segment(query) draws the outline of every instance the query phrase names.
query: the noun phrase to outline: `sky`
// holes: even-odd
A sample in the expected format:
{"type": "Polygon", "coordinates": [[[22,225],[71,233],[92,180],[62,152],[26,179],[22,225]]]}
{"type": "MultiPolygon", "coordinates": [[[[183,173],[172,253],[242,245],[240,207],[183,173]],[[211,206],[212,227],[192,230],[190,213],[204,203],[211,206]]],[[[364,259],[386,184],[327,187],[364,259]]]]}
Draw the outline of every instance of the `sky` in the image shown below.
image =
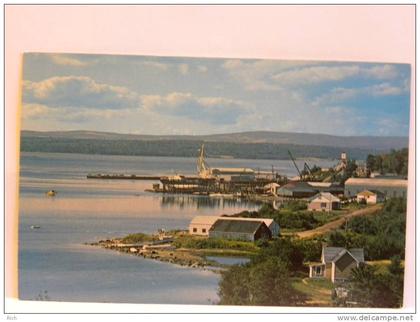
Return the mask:
{"type": "Polygon", "coordinates": [[[69,130],[82,130],[140,134],[168,135],[173,134],[195,135],[249,131],[269,131],[315,133],[342,135],[407,136],[409,131],[410,91],[410,65],[403,64],[235,59],[216,59],[139,56],[63,54],[26,53],[24,57],[22,100],[22,129],[44,131],[69,130]]]}

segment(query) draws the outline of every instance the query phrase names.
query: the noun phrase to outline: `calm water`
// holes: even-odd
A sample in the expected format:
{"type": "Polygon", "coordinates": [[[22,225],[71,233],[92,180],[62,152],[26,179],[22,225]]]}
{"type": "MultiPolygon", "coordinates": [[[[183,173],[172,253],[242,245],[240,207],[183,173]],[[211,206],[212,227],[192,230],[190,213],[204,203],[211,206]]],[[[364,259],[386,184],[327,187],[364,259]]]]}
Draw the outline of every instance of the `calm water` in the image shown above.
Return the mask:
{"type": "MultiPolygon", "coordinates": [[[[154,182],[101,180],[86,179],[86,173],[127,173],[161,175],[178,173],[191,174],[195,172],[195,159],[186,158],[112,156],[40,153],[22,153],[21,160],[19,241],[19,291],[21,299],[31,300],[46,291],[50,300],[102,302],[154,303],[171,304],[211,304],[218,301],[217,290],[219,276],[211,271],[186,268],[83,245],[83,243],[97,241],[104,238],[123,236],[129,233],[140,232],[153,233],[159,228],[172,229],[187,229],[190,220],[197,215],[212,215],[229,214],[248,209],[258,209],[256,204],[196,196],[160,195],[143,192],[154,182]],[[59,192],[54,198],[45,197],[45,192],[52,189],[59,192]],[[41,229],[31,229],[30,225],[38,225],[41,229]]],[[[208,159],[209,165],[216,167],[248,167],[271,170],[272,164],[280,173],[292,176],[296,174],[290,161],[254,160],[232,160],[208,159]]],[[[331,166],[333,161],[316,162],[321,166],[331,166]]]]}

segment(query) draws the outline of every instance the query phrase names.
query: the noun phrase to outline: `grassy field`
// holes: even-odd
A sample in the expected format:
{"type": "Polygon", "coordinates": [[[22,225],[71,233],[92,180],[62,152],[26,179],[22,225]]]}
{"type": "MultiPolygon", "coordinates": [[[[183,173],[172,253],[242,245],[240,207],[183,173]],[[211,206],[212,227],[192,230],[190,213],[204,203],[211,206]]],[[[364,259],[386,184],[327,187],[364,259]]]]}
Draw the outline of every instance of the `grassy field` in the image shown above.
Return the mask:
{"type": "Polygon", "coordinates": [[[293,281],[292,286],[297,290],[308,296],[308,300],[305,302],[309,306],[332,306],[331,292],[334,287],[332,281],[325,279],[311,279],[307,277],[302,279],[297,278],[293,281]]]}

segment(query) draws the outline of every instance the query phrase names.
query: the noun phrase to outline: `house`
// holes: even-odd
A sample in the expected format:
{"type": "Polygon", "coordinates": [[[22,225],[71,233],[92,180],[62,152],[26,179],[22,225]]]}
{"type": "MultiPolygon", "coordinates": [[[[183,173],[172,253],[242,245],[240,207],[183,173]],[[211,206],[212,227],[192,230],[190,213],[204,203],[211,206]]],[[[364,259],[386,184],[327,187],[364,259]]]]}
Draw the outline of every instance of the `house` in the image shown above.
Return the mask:
{"type": "Polygon", "coordinates": [[[382,192],[374,190],[365,190],[357,194],[357,201],[358,203],[365,202],[368,204],[374,204],[384,202],[385,198],[385,196],[382,192]]]}
{"type": "Polygon", "coordinates": [[[324,246],[322,250],[321,259],[321,263],[311,263],[309,266],[309,278],[323,278],[330,279],[334,283],[346,280],[350,278],[352,269],[358,267],[360,263],[364,263],[364,250],[360,248],[347,249],[340,247],[328,247],[324,246]]]}
{"type": "Polygon", "coordinates": [[[311,197],[318,193],[318,190],[311,186],[306,182],[298,181],[292,181],[282,186],[277,189],[277,195],[279,196],[293,198],[304,198],[311,197]]]}
{"type": "Polygon", "coordinates": [[[350,198],[357,196],[357,194],[366,190],[370,191],[375,190],[380,192],[384,194],[386,198],[397,197],[406,197],[407,191],[408,181],[404,179],[397,179],[390,177],[386,178],[383,177],[379,178],[350,178],[346,180],[345,185],[345,196],[350,198]]]}
{"type": "Polygon", "coordinates": [[[272,238],[273,237],[278,237],[280,234],[280,227],[277,222],[273,219],[267,218],[250,218],[238,217],[226,216],[222,216],[217,219],[226,220],[240,220],[251,221],[264,222],[266,226],[270,229],[272,238]]]}
{"type": "Polygon", "coordinates": [[[340,209],[340,199],[337,197],[328,192],[321,192],[309,199],[309,202],[307,208],[310,211],[330,211],[340,209]]]}
{"type": "Polygon", "coordinates": [[[189,228],[189,234],[194,235],[205,236],[209,236],[209,231],[215,222],[219,219],[218,216],[195,216],[190,223],[189,228]]]}
{"type": "Polygon", "coordinates": [[[272,237],[271,232],[264,222],[260,221],[237,220],[223,219],[218,219],[211,228],[209,232],[209,238],[222,238],[235,240],[250,241],[255,241],[261,239],[269,239],[272,237]]]}
{"type": "Polygon", "coordinates": [[[270,195],[277,196],[277,189],[281,186],[277,183],[273,182],[274,183],[270,183],[264,186],[264,191],[265,193],[270,195]]]}

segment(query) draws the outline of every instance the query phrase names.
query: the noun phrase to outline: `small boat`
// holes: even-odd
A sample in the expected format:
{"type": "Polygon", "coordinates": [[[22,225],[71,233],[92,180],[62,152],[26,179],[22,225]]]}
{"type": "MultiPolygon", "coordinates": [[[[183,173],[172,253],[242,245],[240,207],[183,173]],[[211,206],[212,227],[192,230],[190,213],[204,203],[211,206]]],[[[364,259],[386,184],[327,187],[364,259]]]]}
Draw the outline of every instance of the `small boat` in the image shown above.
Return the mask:
{"type": "Polygon", "coordinates": [[[56,195],[58,193],[54,190],[48,190],[50,191],[46,192],[46,195],[50,197],[52,197],[56,195]]]}
{"type": "Polygon", "coordinates": [[[30,228],[33,229],[40,229],[41,227],[37,225],[31,225],[30,228]]]}

